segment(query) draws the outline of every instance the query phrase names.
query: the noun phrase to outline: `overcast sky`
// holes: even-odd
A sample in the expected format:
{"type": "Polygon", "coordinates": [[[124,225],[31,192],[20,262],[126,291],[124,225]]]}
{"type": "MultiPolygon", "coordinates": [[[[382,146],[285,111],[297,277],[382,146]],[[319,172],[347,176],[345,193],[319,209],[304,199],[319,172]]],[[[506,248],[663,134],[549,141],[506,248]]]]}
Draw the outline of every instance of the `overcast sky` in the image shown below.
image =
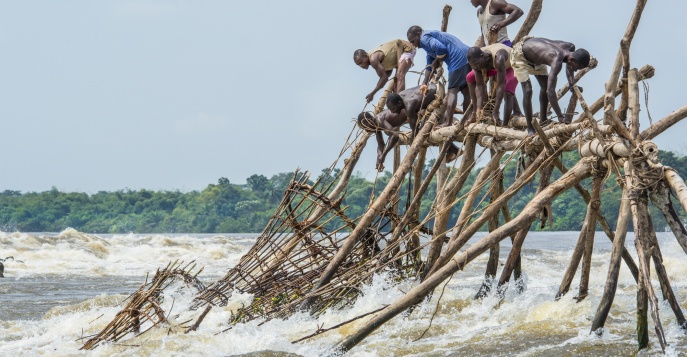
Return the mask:
{"type": "MultiPolygon", "coordinates": [[[[356,48],[370,49],[391,39],[404,38],[409,25],[419,25],[426,29],[439,29],[444,1],[369,0],[325,1],[321,0],[265,1],[80,1],[0,1],[0,129],[2,136],[0,190],[43,191],[54,186],[63,191],[96,192],[100,190],[136,189],[197,190],[226,176],[232,183],[242,183],[255,172],[267,176],[300,168],[319,172],[336,158],[356,116],[377,79],[373,70],[364,71],[353,64],[352,53],[356,48]]],[[[600,97],[635,2],[628,0],[548,0],[532,35],[569,41],[588,50],[599,59],[599,67],[581,81],[589,102],[600,97]]],[[[656,76],[650,80],[649,109],[654,122],[687,103],[683,88],[687,77],[683,64],[687,51],[683,33],[687,1],[649,2],[633,44],[631,62],[637,69],[647,63],[656,66],[656,76]]],[[[454,1],[448,31],[471,45],[479,34],[475,11],[468,0],[454,1]]],[[[685,121],[655,140],[660,148],[687,152],[685,121]]],[[[375,153],[371,142],[358,165],[360,173],[373,176],[375,153]]],[[[527,13],[530,1],[514,0],[527,13]]],[[[513,37],[525,16],[509,28],[513,37]]],[[[648,126],[647,111],[642,107],[642,126],[648,126]]],[[[424,64],[424,51],[418,50],[417,64],[424,64]]],[[[407,81],[415,84],[418,76],[409,74],[407,81]]],[[[562,73],[558,85],[565,81],[562,73]]]]}

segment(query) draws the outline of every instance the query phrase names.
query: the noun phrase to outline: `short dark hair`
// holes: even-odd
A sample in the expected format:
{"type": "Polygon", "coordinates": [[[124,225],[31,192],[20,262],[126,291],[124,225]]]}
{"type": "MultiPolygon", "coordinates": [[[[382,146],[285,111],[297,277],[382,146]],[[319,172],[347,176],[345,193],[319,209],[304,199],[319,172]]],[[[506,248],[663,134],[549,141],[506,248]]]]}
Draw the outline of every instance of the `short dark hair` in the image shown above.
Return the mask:
{"type": "Polygon", "coordinates": [[[421,27],[416,25],[414,25],[409,28],[407,32],[407,36],[410,36],[411,34],[420,33],[423,31],[421,27]]]}
{"type": "Polygon", "coordinates": [[[364,50],[362,49],[358,49],[354,52],[353,59],[355,60],[359,58],[363,58],[368,53],[364,50]]]}
{"type": "Polygon", "coordinates": [[[358,115],[357,120],[358,124],[363,130],[370,131],[376,131],[377,127],[376,123],[374,121],[374,117],[372,113],[370,112],[362,112],[358,115]]]}
{"type": "Polygon", "coordinates": [[[580,68],[585,68],[589,66],[590,60],[590,55],[588,51],[584,49],[580,48],[573,52],[572,56],[577,63],[582,67],[580,68]]]}
{"type": "Polygon", "coordinates": [[[471,61],[477,59],[481,56],[483,52],[480,47],[474,46],[476,47],[470,47],[466,54],[468,62],[469,61],[471,61]]]}
{"type": "Polygon", "coordinates": [[[402,104],[402,97],[397,93],[393,93],[389,94],[386,101],[387,105],[387,107],[390,102],[393,106],[398,106],[402,104]]]}

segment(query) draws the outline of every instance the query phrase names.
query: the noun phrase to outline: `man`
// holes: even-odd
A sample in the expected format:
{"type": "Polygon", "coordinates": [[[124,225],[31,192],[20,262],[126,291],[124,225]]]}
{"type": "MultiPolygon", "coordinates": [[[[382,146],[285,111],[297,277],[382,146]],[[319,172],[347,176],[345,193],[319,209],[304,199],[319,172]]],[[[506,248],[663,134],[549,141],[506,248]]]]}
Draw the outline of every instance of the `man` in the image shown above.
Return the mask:
{"type": "Polygon", "coordinates": [[[377,154],[376,169],[381,173],[384,169],[383,164],[388,153],[396,144],[399,139],[398,133],[400,128],[407,120],[404,110],[400,113],[393,113],[387,109],[379,113],[376,118],[369,112],[360,113],[357,119],[359,127],[369,132],[374,132],[377,140],[377,154]],[[383,139],[382,132],[386,133],[389,137],[388,144],[383,139]]]}
{"type": "Polygon", "coordinates": [[[394,92],[399,93],[405,89],[405,77],[409,69],[413,65],[413,61],[416,51],[413,45],[407,41],[397,39],[381,45],[368,54],[365,50],[361,49],[356,50],[353,57],[355,64],[364,69],[368,69],[371,66],[376,72],[379,77],[379,79],[374,89],[365,97],[368,103],[372,101],[376,93],[382,88],[388,80],[393,69],[396,69],[394,92]]]}
{"type": "Polygon", "coordinates": [[[566,66],[566,76],[571,89],[574,84],[574,71],[588,67],[590,60],[590,53],[583,49],[575,49],[575,45],[569,42],[552,40],[541,38],[534,38],[529,36],[514,45],[511,53],[510,60],[514,73],[524,92],[524,99],[523,103],[526,117],[528,134],[533,135],[535,130],[532,124],[532,87],[529,76],[534,74],[541,88],[539,99],[540,103],[540,125],[545,125],[550,122],[546,117],[547,107],[550,102],[559,122],[569,124],[571,119],[563,115],[558,103],[556,93],[557,76],[561,70],[564,62],[566,66]],[[550,72],[546,70],[548,66],[552,67],[550,72]]]}
{"type": "Polygon", "coordinates": [[[446,62],[448,69],[448,88],[446,102],[446,107],[442,123],[446,125],[451,125],[457,102],[457,96],[458,92],[462,92],[464,99],[462,106],[465,113],[470,101],[466,78],[467,73],[470,72],[471,68],[467,61],[466,54],[469,48],[456,37],[447,33],[438,31],[423,31],[421,27],[417,26],[413,26],[408,29],[407,34],[408,41],[417,47],[423,48],[427,53],[427,71],[421,91],[426,90],[426,86],[430,79],[433,72],[441,66],[442,62],[446,62]]]}
{"type": "MultiPolygon", "coordinates": [[[[388,153],[397,143],[399,139],[399,130],[402,125],[408,122],[411,128],[411,137],[413,138],[418,128],[416,126],[419,111],[427,108],[430,103],[435,99],[436,85],[430,84],[425,95],[421,94],[420,87],[416,87],[405,90],[398,94],[394,93],[389,95],[387,99],[387,109],[378,114],[376,118],[370,113],[361,113],[358,117],[358,125],[366,131],[375,133],[378,145],[377,150],[377,156],[376,169],[381,172],[384,168],[383,164],[388,153]],[[381,132],[385,132],[389,137],[388,143],[385,143],[381,132]]],[[[452,144],[447,155],[447,162],[455,160],[459,152],[458,147],[452,144]]]]}
{"type": "Polygon", "coordinates": [[[420,110],[426,109],[435,98],[436,90],[436,84],[430,84],[429,87],[421,86],[410,88],[399,93],[393,93],[388,96],[386,101],[386,105],[390,112],[397,115],[403,115],[404,119],[404,123],[407,119],[407,121],[411,129],[411,137],[413,138],[418,131],[417,122],[420,110]]]}
{"type": "Polygon", "coordinates": [[[508,35],[507,26],[518,20],[524,13],[518,6],[508,3],[504,0],[471,0],[472,5],[477,8],[478,6],[477,16],[481,30],[481,35],[478,39],[476,46],[481,47],[492,44],[490,32],[496,36],[496,43],[502,43],[512,48],[512,44],[508,35]]]}
{"type": "Polygon", "coordinates": [[[505,93],[504,115],[503,126],[507,126],[509,122],[513,108],[514,94],[518,83],[511,66],[510,59],[511,48],[503,44],[497,43],[482,48],[476,47],[470,48],[467,54],[468,61],[474,70],[467,75],[467,79],[471,100],[477,110],[477,117],[481,117],[481,112],[483,108],[486,96],[486,86],[482,71],[486,71],[486,76],[491,77],[496,76],[495,92],[494,97],[494,108],[492,112],[492,116],[495,125],[501,126],[500,114],[499,111],[505,93]]]}

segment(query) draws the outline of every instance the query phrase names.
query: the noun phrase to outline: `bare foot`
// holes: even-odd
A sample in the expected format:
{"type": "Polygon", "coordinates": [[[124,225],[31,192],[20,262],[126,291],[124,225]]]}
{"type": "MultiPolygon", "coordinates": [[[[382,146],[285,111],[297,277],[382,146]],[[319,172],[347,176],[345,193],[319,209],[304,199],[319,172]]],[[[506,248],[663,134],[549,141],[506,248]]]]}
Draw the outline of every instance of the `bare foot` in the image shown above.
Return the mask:
{"type": "Polygon", "coordinates": [[[528,136],[534,136],[536,132],[534,128],[527,128],[528,136]]]}

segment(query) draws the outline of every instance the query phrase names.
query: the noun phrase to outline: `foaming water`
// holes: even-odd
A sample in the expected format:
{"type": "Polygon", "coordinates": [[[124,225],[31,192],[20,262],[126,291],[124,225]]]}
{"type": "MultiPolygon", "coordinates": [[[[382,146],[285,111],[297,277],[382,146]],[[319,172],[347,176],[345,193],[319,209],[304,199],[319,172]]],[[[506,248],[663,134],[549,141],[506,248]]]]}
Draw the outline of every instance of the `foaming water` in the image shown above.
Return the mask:
{"type": "MultiPolygon", "coordinates": [[[[297,344],[290,343],[314,332],[320,326],[329,327],[389,304],[412,288],[412,282],[395,285],[384,275],[376,276],[372,284],[362,287],[364,297],[349,308],[327,312],[316,319],[300,312],[286,320],[256,321],[238,325],[225,332],[232,311],[248,303],[252,296],[235,293],[226,307],[212,309],[198,331],[185,334],[172,327],[158,328],[119,344],[104,344],[91,352],[78,351],[85,337],[102,329],[121,308],[117,304],[141,285],[146,274],[173,260],[195,260],[206,268],[200,278],[208,283],[225,273],[253,243],[255,235],[89,235],[69,229],[57,234],[0,233],[0,257],[12,256],[23,262],[9,261],[6,265],[6,279],[0,279],[0,352],[16,355],[68,355],[125,356],[158,355],[220,356],[268,351],[267,355],[293,354],[307,356],[318,356],[328,353],[335,344],[369,320],[365,318],[297,344]]],[[[634,333],[635,325],[636,286],[628,268],[621,267],[618,291],[602,338],[590,333],[591,322],[602,294],[607,272],[611,245],[602,233],[597,235],[590,285],[590,296],[578,304],[573,300],[579,280],[579,272],[568,294],[559,301],[553,301],[578,236],[577,232],[530,233],[523,249],[524,293],[519,293],[511,286],[501,303],[493,295],[479,301],[472,298],[482,283],[488,255],[482,255],[435,292],[432,298],[408,316],[398,316],[380,328],[350,352],[352,356],[451,356],[484,355],[562,356],[637,355],[634,333]]],[[[660,234],[665,264],[680,304],[687,305],[687,258],[671,235],[660,234]]],[[[666,352],[669,356],[687,355],[687,336],[678,328],[669,306],[661,302],[660,311],[669,346],[666,352]]],[[[177,308],[185,305],[193,298],[186,289],[170,289],[163,307],[175,306],[170,325],[187,320],[188,315],[177,308]]],[[[639,355],[661,355],[650,321],[650,348],[639,355]]],[[[500,262],[505,263],[510,244],[503,242],[500,262]]],[[[626,246],[633,253],[633,236],[628,235],[626,246]]],[[[659,299],[660,289],[654,284],[659,299]]]]}

